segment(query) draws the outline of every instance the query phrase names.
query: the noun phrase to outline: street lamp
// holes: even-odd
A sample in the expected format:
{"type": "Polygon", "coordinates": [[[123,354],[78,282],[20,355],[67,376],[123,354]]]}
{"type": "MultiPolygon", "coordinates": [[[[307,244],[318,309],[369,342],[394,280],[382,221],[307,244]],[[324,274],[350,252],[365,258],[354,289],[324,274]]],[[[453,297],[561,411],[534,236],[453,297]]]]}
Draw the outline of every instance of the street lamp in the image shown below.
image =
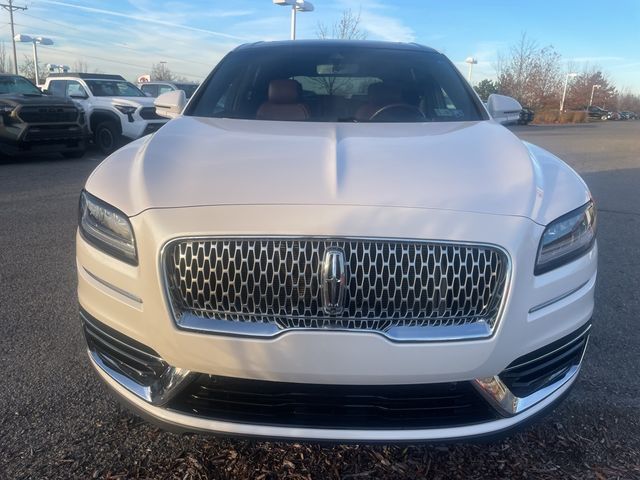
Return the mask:
{"type": "Polygon", "coordinates": [[[575,73],[569,73],[566,75],[563,93],[560,106],[560,112],[562,113],[564,110],[564,106],[568,84],[569,78],[573,78],[577,76],[579,74],[575,73]]]}
{"type": "Polygon", "coordinates": [[[314,7],[312,3],[306,0],[273,0],[273,4],[284,6],[291,6],[291,40],[295,40],[296,36],[296,16],[297,12],[310,12],[314,10],[314,7]]]}
{"type": "Polygon", "coordinates": [[[598,84],[594,84],[592,87],[592,89],[589,103],[588,107],[591,107],[592,105],[594,94],[594,90],[596,89],[600,89],[602,85],[598,84]]]}
{"type": "Polygon", "coordinates": [[[42,36],[32,37],[28,35],[18,34],[14,36],[14,40],[18,42],[31,43],[33,44],[34,65],[35,75],[35,81],[37,86],[39,83],[39,72],[37,52],[37,44],[49,46],[54,44],[53,40],[42,36]]]}
{"type": "Polygon", "coordinates": [[[473,65],[477,64],[478,62],[476,58],[470,56],[465,59],[465,63],[469,64],[468,75],[468,79],[469,83],[471,83],[472,71],[473,65]]]}

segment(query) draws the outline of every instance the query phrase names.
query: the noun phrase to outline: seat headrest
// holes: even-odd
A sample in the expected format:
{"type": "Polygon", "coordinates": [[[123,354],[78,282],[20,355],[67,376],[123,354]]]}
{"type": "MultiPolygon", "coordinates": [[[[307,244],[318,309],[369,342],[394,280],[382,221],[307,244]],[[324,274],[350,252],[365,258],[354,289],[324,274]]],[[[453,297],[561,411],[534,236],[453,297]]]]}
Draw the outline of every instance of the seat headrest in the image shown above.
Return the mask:
{"type": "Polygon", "coordinates": [[[298,103],[301,95],[301,85],[297,81],[289,79],[276,79],[270,81],[268,92],[268,100],[270,103],[283,104],[293,104],[298,103]]]}

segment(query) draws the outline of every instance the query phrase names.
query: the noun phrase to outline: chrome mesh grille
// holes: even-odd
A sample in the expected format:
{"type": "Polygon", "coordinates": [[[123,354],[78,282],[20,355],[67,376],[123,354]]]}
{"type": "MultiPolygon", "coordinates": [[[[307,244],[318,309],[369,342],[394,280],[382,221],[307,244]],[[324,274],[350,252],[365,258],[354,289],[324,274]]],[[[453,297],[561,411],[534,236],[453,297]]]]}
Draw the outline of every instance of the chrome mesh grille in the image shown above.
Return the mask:
{"type": "Polygon", "coordinates": [[[259,322],[275,324],[279,329],[308,328],[366,329],[384,332],[393,327],[453,326],[483,322],[493,329],[505,290],[508,262],[505,254],[499,249],[485,246],[378,240],[284,239],[221,239],[190,239],[175,241],[167,247],[165,257],[166,280],[177,321],[186,313],[206,318],[239,322],[259,322]],[[324,254],[328,247],[336,247],[344,251],[347,277],[344,310],[338,315],[328,315],[323,311],[320,272],[324,254]]]}

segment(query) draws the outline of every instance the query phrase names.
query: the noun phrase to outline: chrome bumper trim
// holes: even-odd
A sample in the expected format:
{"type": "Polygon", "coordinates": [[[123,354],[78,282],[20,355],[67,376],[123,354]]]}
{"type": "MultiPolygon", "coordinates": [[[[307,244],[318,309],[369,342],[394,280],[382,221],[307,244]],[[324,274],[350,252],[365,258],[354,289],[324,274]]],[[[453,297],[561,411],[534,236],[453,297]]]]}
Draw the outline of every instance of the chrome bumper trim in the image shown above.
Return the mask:
{"type": "Polygon", "coordinates": [[[315,329],[306,327],[281,329],[275,324],[264,323],[236,322],[213,318],[205,318],[190,313],[186,313],[181,316],[178,324],[181,329],[197,332],[224,335],[261,338],[272,338],[292,332],[332,331],[337,332],[360,333],[373,333],[384,337],[391,341],[404,343],[417,342],[456,341],[475,339],[482,339],[491,337],[492,333],[490,325],[483,321],[468,324],[451,326],[392,327],[385,332],[374,330],[359,330],[332,328],[328,329],[315,329]]]}
{"type": "MultiPolygon", "coordinates": [[[[472,383],[485,399],[504,416],[514,416],[532,407],[553,394],[568,383],[574,381],[581,367],[588,343],[588,335],[590,331],[590,326],[578,337],[569,343],[577,342],[587,334],[584,347],[577,364],[573,365],[560,377],[554,380],[553,375],[547,379],[553,382],[525,397],[517,397],[497,375],[496,376],[473,380],[472,383]]],[[[531,361],[536,361],[554,354],[557,350],[539,357],[531,361]]],[[[511,368],[515,368],[532,362],[526,362],[511,368]]]]}

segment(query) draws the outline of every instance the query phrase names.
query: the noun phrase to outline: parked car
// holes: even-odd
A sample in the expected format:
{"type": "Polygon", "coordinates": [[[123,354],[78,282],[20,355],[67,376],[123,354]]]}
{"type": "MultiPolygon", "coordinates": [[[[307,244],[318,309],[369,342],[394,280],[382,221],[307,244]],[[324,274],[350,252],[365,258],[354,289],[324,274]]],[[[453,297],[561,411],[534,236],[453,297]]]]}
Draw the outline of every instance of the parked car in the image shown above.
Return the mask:
{"type": "Polygon", "coordinates": [[[621,116],[620,112],[614,111],[610,111],[607,117],[607,120],[611,120],[615,121],[623,119],[621,117],[621,116]]]}
{"type": "Polygon", "coordinates": [[[156,114],[152,99],[148,97],[134,85],[118,75],[87,73],[52,73],[47,77],[43,91],[54,96],[71,98],[80,104],[85,111],[88,118],[88,125],[94,141],[98,148],[105,153],[110,153],[116,150],[124,140],[133,140],[157,131],[167,120],[156,114]]]}
{"type": "Polygon", "coordinates": [[[59,153],[68,158],[80,157],[84,154],[87,134],[85,116],[81,108],[71,100],[44,96],[40,90],[26,78],[16,75],[0,74],[0,155],[14,156],[38,153],[59,153]]]}
{"type": "Polygon", "coordinates": [[[635,114],[633,112],[629,111],[622,111],[620,112],[619,113],[622,121],[623,120],[632,120],[636,118],[635,114]]]}
{"type": "Polygon", "coordinates": [[[162,94],[172,91],[180,90],[184,91],[187,99],[191,98],[199,85],[198,83],[180,82],[145,82],[141,83],[138,83],[138,87],[147,95],[155,98],[162,94]]]}
{"type": "Polygon", "coordinates": [[[526,125],[532,122],[535,114],[534,111],[528,108],[523,108],[520,113],[518,124],[522,125],[526,125]]]}
{"type": "Polygon", "coordinates": [[[596,211],[587,186],[569,166],[544,149],[522,141],[494,120],[520,104],[497,94],[488,98],[489,113],[455,66],[440,52],[414,44],[358,41],[290,41],[244,45],[227,54],[184,109],[184,91],[169,92],[155,99],[160,114],[175,118],[150,138],[136,141],[107,158],[89,178],[81,194],[77,243],[78,295],[90,360],[97,373],[127,406],[155,422],[172,429],[258,437],[359,442],[471,439],[519,428],[558,403],[575,383],[589,337],[597,267],[596,211]]]}
{"type": "Polygon", "coordinates": [[[595,106],[589,106],[587,109],[588,117],[591,119],[607,120],[609,118],[610,112],[599,107],[595,106]]]}

